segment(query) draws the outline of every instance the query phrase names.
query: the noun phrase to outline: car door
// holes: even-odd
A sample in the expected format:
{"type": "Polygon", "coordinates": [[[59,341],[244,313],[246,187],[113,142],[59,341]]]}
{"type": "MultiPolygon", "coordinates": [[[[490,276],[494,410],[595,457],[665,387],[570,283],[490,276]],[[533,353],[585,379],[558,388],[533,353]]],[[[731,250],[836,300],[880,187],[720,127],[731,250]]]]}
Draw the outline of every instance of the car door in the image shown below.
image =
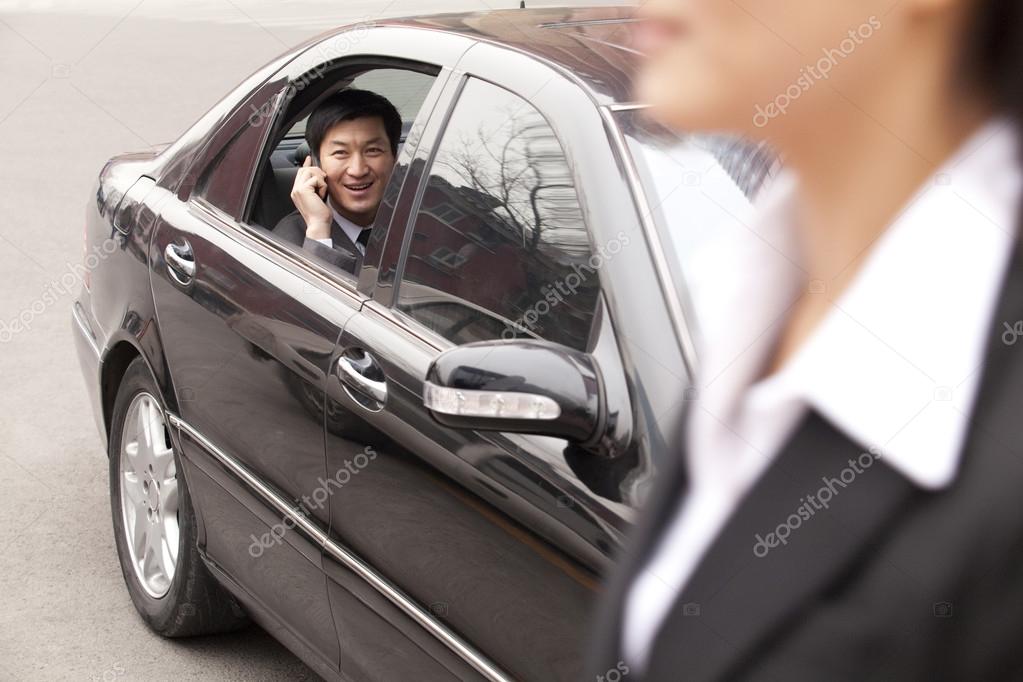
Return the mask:
{"type": "Polygon", "coordinates": [[[150,248],[153,291],[167,363],[173,379],[179,412],[172,421],[179,427],[187,480],[201,521],[201,548],[207,558],[238,591],[253,614],[268,612],[275,620],[260,619],[288,644],[296,641],[335,674],[339,664],[338,644],[324,585],[320,544],[293,528],[298,524],[326,531],[329,521],[325,504],[314,495],[324,472],[323,423],[323,386],[332,349],[343,326],[362,304],[353,278],[346,288],[333,286],[238,219],[273,116],[253,117],[251,111],[274,111],[289,80],[282,73],[256,90],[219,128],[190,171],[195,189],[165,203],[150,248]]]}
{"type": "MultiPolygon", "coordinates": [[[[188,170],[176,201],[170,202],[151,246],[153,288],[179,403],[178,423],[198,506],[203,509],[202,549],[219,572],[242,592],[248,606],[273,618],[259,620],[288,645],[297,646],[328,664],[317,671],[332,678],[345,667],[323,574],[322,546],[329,524],[331,485],[325,478],[324,437],[324,384],[341,331],[368,296],[357,289],[357,273],[344,272],[301,248],[279,240],[267,219],[289,201],[280,179],[294,173],[303,122],[318,100],[341,87],[371,88],[390,98],[403,118],[404,139],[366,250],[366,263],[375,263],[420,132],[448,78],[441,64],[453,64],[472,42],[437,34],[411,43],[408,29],[357,27],[310,45],[231,114],[188,170]],[[411,60],[425,53],[440,64],[411,60]]],[[[444,650],[434,656],[425,652],[413,667],[428,679],[430,669],[462,671],[467,667],[444,650]]],[[[347,617],[367,622],[374,611],[358,601],[344,606],[347,617]]],[[[331,429],[355,429],[331,416],[331,429]]],[[[388,633],[380,633],[376,645],[386,645],[388,633]]]]}
{"type": "MultiPolygon", "coordinates": [[[[651,443],[641,438],[630,397],[633,390],[620,349],[628,343],[616,333],[597,253],[604,262],[632,244],[643,244],[634,207],[613,159],[598,111],[569,81],[522,56],[481,44],[463,58],[450,113],[432,118],[412,165],[377,272],[373,298],[345,326],[327,382],[328,412],[363,422],[362,431],[327,430],[327,470],[340,489],[331,498],[331,525],[325,566],[334,592],[347,581],[345,553],[355,554],[399,592],[390,601],[488,679],[578,680],[587,621],[599,591],[599,579],[631,518],[638,487],[651,470],[651,443]],[[614,425],[613,457],[602,458],[557,438],[458,430],[440,426],[422,405],[423,385],[430,364],[445,350],[464,343],[503,338],[538,338],[591,354],[601,366],[614,425]],[[567,127],[587,121],[589,153],[593,165],[580,174],[580,154],[561,143],[567,127]],[[601,202],[585,198],[609,177],[627,204],[604,203],[604,219],[591,212],[601,202]],[[508,88],[472,75],[472,68],[496,64],[520,77],[508,88]],[[541,108],[560,111],[557,132],[541,108]]],[[[674,416],[668,395],[652,396],[666,404],[651,406],[640,392],[646,420],[652,409],[674,416]]],[[[342,655],[356,656],[361,643],[342,628],[342,655]]],[[[677,347],[660,360],[682,374],[677,347]]],[[[643,267],[646,251],[641,247],[622,258],[643,267]]],[[[652,330],[663,321],[654,304],[652,330]]]]}

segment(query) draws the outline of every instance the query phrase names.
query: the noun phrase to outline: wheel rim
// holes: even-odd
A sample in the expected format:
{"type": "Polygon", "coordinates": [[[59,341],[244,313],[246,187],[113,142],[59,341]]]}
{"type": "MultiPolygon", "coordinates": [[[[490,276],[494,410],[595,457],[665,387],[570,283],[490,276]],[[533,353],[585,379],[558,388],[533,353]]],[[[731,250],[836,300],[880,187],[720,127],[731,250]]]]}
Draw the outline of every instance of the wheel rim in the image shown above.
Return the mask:
{"type": "Polygon", "coordinates": [[[165,426],[164,414],[153,395],[143,392],[135,396],[129,407],[124,425],[120,450],[119,480],[123,530],[131,562],[137,579],[147,594],[154,598],[162,598],[169,590],[174,577],[178,555],[179,530],[178,513],[178,486],[175,461],[165,426]]]}

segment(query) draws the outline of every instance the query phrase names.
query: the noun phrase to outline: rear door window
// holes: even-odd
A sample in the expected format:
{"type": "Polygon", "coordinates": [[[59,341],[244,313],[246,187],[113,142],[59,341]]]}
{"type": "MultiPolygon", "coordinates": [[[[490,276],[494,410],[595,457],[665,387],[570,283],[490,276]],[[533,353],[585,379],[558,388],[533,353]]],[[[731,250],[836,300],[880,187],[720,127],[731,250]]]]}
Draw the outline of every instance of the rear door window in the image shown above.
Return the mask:
{"type": "Polygon", "coordinates": [[[597,267],[568,160],[552,128],[531,104],[511,92],[481,80],[469,78],[437,147],[417,213],[397,302],[398,309],[454,344],[492,339],[542,338],[580,350],[586,350],[599,295],[597,267]]]}

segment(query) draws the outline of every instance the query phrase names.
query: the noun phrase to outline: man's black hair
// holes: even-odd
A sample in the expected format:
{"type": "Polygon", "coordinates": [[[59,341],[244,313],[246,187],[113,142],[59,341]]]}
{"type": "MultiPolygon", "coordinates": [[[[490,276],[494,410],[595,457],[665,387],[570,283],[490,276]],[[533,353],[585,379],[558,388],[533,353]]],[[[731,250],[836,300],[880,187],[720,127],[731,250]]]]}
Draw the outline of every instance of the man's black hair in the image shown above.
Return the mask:
{"type": "Polygon", "coordinates": [[[306,126],[305,137],[312,153],[318,155],[324,137],[331,128],[341,122],[368,117],[377,117],[381,119],[390,143],[392,153],[396,156],[402,128],[402,122],[399,112],[386,98],[370,91],[355,89],[347,89],[338,92],[323,100],[310,115],[306,126]]]}

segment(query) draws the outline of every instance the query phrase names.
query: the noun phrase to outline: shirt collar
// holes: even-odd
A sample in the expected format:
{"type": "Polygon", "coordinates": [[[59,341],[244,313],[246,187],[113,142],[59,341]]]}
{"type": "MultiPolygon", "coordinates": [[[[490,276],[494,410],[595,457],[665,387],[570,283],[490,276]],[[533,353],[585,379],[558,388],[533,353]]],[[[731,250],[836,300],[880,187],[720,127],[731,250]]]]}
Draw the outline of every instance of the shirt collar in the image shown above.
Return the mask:
{"type": "MultiPolygon", "coordinates": [[[[981,372],[987,340],[1014,238],[1022,175],[1016,159],[1017,139],[1013,124],[999,118],[980,129],[924,184],[872,248],[859,272],[800,350],[782,370],[759,385],[756,390],[798,396],[839,429],[922,488],[937,489],[948,485],[955,477],[981,372]]],[[[771,204],[789,208],[768,213],[768,221],[786,215],[791,226],[796,185],[790,181],[775,185],[782,196],[771,204]]]]}
{"type": "Polygon", "coordinates": [[[328,203],[333,215],[333,219],[341,228],[351,241],[361,247],[358,243],[357,239],[364,229],[369,229],[357,225],[342,215],[335,207],[332,199],[328,198],[328,203]]]}

